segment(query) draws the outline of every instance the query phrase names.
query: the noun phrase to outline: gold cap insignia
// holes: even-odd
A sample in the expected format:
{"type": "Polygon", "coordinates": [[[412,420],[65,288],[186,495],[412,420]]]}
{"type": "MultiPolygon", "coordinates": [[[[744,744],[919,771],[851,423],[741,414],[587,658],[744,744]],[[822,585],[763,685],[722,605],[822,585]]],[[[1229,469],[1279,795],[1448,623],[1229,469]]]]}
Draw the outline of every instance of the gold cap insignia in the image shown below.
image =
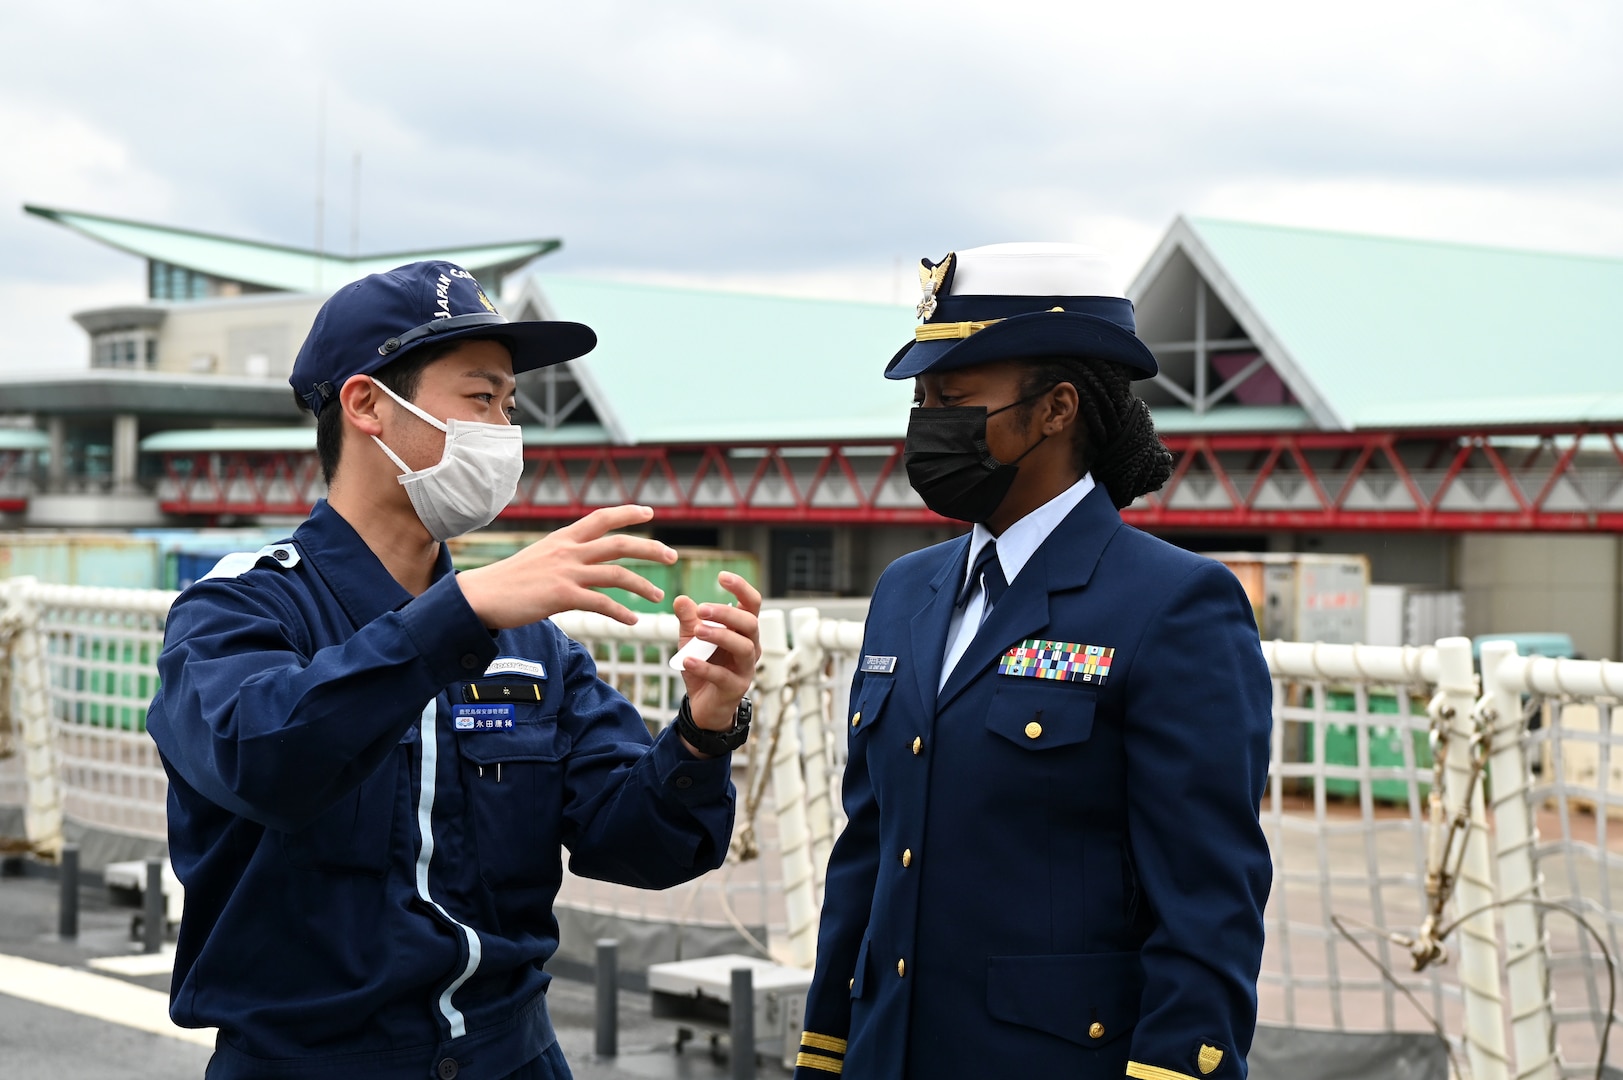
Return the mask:
{"type": "Polygon", "coordinates": [[[491,313],[497,313],[497,310],[482,289],[477,290],[479,301],[486,310],[491,313]]]}
{"type": "Polygon", "coordinates": [[[1222,1050],[1202,1043],[1198,1053],[1197,1062],[1200,1072],[1204,1075],[1210,1074],[1221,1064],[1224,1054],[1222,1050]]]}
{"type": "Polygon", "coordinates": [[[954,254],[950,253],[939,263],[932,265],[926,260],[921,260],[919,275],[922,292],[922,296],[916,307],[916,315],[922,320],[930,319],[937,307],[936,296],[953,261],[954,254]]]}

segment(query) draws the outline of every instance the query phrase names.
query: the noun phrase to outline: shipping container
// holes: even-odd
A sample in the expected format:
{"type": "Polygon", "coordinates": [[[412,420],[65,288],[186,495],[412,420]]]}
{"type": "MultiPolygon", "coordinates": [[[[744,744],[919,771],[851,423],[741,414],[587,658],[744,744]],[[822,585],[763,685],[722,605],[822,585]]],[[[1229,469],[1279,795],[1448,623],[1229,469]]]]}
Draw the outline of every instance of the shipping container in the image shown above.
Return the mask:
{"type": "Polygon", "coordinates": [[[1262,639],[1347,644],[1361,643],[1366,635],[1366,601],[1369,584],[1369,562],[1367,556],[1357,554],[1212,553],[1236,575],[1251,602],[1262,639]]]}
{"type": "Polygon", "coordinates": [[[155,530],[136,530],[133,535],[158,543],[160,561],[158,587],[171,590],[184,589],[210,571],[226,555],[238,552],[253,552],[291,535],[292,528],[268,529],[228,529],[213,528],[186,530],[171,529],[155,530]]]}
{"type": "Polygon", "coordinates": [[[1388,646],[1406,645],[1417,646],[1433,645],[1441,638],[1463,636],[1463,596],[1460,592],[1431,589],[1419,589],[1401,585],[1372,585],[1367,591],[1365,644],[1388,646]]]}
{"type": "MultiPolygon", "coordinates": [[[[1426,770],[1432,766],[1429,731],[1409,728],[1368,724],[1367,729],[1368,763],[1371,769],[1426,770]],[[1405,762],[1403,738],[1406,729],[1410,737],[1410,760],[1405,762]]],[[[1357,742],[1360,725],[1330,722],[1325,725],[1325,761],[1328,765],[1355,767],[1359,764],[1357,742]]],[[[1376,801],[1401,804],[1408,801],[1410,784],[1404,777],[1372,778],[1370,782],[1371,797],[1376,801]]],[[[1323,783],[1326,794],[1353,799],[1360,795],[1360,781],[1343,777],[1325,777],[1323,783]]],[[[1369,692],[1367,696],[1367,715],[1399,713],[1399,699],[1392,693],[1369,692]]],[[[1326,710],[1332,712],[1355,712],[1356,693],[1331,689],[1325,695],[1326,710]]],[[[1411,715],[1426,716],[1427,703],[1424,698],[1412,698],[1408,704],[1411,715]]],[[[1311,725],[1303,725],[1308,738],[1303,757],[1310,762],[1313,757],[1311,725]]],[[[1424,799],[1432,786],[1422,780],[1416,783],[1418,797],[1424,799]]],[[[1313,698],[1310,688],[1305,695],[1305,704],[1311,708],[1313,698]]]]}
{"type": "Polygon", "coordinates": [[[118,534],[31,532],[0,533],[0,579],[15,577],[32,577],[49,584],[150,589],[158,587],[159,561],[157,544],[153,540],[118,534]]]}
{"type": "Polygon", "coordinates": [[[483,530],[465,536],[455,537],[445,542],[451,554],[454,567],[459,571],[481,567],[508,557],[550,534],[543,532],[527,532],[483,530]]]}
{"type": "Polygon", "coordinates": [[[730,603],[735,601],[734,596],[719,585],[717,576],[723,572],[730,572],[743,578],[759,589],[761,585],[760,563],[755,553],[747,552],[684,548],[679,550],[680,591],[700,603],[730,603]]]}

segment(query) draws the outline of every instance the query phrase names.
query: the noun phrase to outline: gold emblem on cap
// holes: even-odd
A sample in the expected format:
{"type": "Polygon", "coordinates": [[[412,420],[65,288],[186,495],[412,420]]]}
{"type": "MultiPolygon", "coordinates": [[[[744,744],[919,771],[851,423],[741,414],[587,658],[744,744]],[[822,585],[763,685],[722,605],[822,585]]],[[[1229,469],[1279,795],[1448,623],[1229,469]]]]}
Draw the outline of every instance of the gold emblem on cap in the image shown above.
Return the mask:
{"type": "Polygon", "coordinates": [[[478,289],[477,292],[479,301],[487,311],[494,314],[499,313],[482,289],[478,289]]]}
{"type": "Polygon", "coordinates": [[[916,313],[919,319],[926,320],[932,316],[937,306],[937,294],[954,259],[954,253],[949,253],[941,262],[932,266],[925,260],[920,260],[919,277],[923,295],[916,307],[916,313]]]}
{"type": "Polygon", "coordinates": [[[1202,1043],[1198,1053],[1197,1062],[1200,1072],[1204,1075],[1210,1074],[1220,1065],[1224,1055],[1224,1051],[1202,1043]]]}

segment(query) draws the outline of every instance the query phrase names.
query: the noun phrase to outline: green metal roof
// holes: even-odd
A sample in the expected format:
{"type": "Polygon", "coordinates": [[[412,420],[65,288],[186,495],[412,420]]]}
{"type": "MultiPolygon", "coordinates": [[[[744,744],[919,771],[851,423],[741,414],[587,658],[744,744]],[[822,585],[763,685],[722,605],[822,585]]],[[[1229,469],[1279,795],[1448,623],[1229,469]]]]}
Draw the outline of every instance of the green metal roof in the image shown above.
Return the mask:
{"type": "Polygon", "coordinates": [[[311,424],[296,427],[195,429],[160,432],[141,439],[139,446],[143,452],[247,451],[313,451],[316,447],[316,428],[311,424]]]}
{"type": "Polygon", "coordinates": [[[5,427],[0,427],[0,451],[29,450],[44,450],[49,448],[49,439],[45,433],[37,430],[5,427]]]}
{"type": "Polygon", "coordinates": [[[1249,405],[1218,408],[1198,414],[1187,408],[1159,406],[1153,409],[1153,418],[1158,433],[1196,435],[1241,432],[1315,430],[1315,425],[1307,411],[1298,406],[1249,405]]]}
{"type": "MultiPolygon", "coordinates": [[[[898,438],[905,434],[912,382],[891,382],[882,377],[886,362],[911,336],[916,317],[908,306],[767,296],[548,275],[534,277],[544,315],[588,323],[598,332],[599,346],[574,366],[604,424],[620,443],[718,442],[898,438]]],[[[515,318],[526,317],[526,304],[537,302],[529,286],[514,308],[515,318]]]]}
{"type": "MultiPolygon", "coordinates": [[[[144,437],[140,443],[140,450],[153,453],[310,451],[316,448],[316,429],[312,424],[297,427],[259,428],[231,428],[167,431],[144,437]]],[[[608,431],[596,424],[567,425],[551,430],[532,423],[523,427],[524,445],[601,445],[609,441],[608,431]]],[[[0,449],[7,449],[5,429],[0,429],[0,449]]]]}
{"type": "Polygon", "coordinates": [[[1615,314],[1623,289],[1623,259],[1509,250],[1439,242],[1277,227],[1198,218],[1187,221],[1187,241],[1214,264],[1261,326],[1247,327],[1265,348],[1270,337],[1286,355],[1269,360],[1295,366],[1345,427],[1364,428],[1623,420],[1623,343],[1615,314]]]}
{"type": "Polygon", "coordinates": [[[250,283],[267,288],[299,292],[325,292],[361,277],[415,261],[431,259],[455,262],[481,278],[499,277],[561,246],[561,240],[548,239],[347,257],[309,250],[103,216],[27,205],[24,211],[63,225],[100,242],[141,257],[178,266],[226,280],[250,283]]]}

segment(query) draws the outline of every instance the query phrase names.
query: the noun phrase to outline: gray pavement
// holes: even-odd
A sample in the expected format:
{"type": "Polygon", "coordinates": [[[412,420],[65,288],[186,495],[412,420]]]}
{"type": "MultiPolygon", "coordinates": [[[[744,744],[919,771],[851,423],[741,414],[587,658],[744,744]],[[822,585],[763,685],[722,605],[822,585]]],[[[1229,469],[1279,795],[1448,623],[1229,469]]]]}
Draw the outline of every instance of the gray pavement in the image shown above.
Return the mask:
{"type": "MultiPolygon", "coordinates": [[[[202,1075],[210,1054],[207,1048],[7,995],[0,989],[0,1059],[7,1075],[93,1080],[168,1080],[202,1075]]],[[[731,1075],[727,1061],[714,1059],[703,1034],[678,1054],[675,1049],[676,1024],[651,1018],[648,995],[623,991],[619,997],[619,1054],[613,1059],[594,1058],[595,990],[590,984],[557,978],[548,996],[561,1044],[578,1080],[725,1080],[731,1075]]],[[[68,943],[57,937],[58,883],[45,877],[0,877],[0,955],[20,957],[89,972],[90,959],[132,953],[131,921],[136,909],[112,905],[102,887],[87,885],[80,891],[80,936],[68,943]]],[[[166,993],[168,975],[129,977],[95,972],[166,993]]],[[[776,1063],[762,1062],[756,1074],[764,1080],[788,1076],[776,1063]]]]}

